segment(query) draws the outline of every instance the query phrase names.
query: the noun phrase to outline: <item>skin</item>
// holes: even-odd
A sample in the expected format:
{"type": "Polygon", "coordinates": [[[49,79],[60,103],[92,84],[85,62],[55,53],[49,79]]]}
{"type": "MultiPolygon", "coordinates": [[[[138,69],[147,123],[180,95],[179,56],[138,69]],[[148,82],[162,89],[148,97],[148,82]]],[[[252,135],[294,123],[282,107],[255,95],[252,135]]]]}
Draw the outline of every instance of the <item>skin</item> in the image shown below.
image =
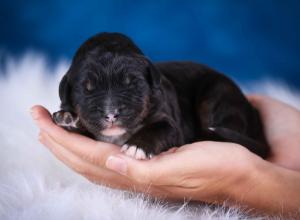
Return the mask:
{"type": "Polygon", "coordinates": [[[300,198],[300,112],[293,107],[265,96],[248,96],[249,100],[259,111],[262,117],[268,142],[273,150],[267,161],[260,158],[238,144],[207,141],[194,143],[171,149],[149,160],[142,161],[133,159],[120,153],[120,148],[116,145],[95,141],[84,136],[68,132],[54,124],[48,111],[43,106],[34,106],[31,110],[32,117],[40,128],[39,140],[60,160],[76,172],[93,182],[106,185],[110,187],[146,193],[150,195],[166,199],[177,200],[189,199],[197,201],[203,201],[218,204],[240,205],[250,208],[255,212],[261,212],[271,214],[290,216],[299,216],[300,198]]]}

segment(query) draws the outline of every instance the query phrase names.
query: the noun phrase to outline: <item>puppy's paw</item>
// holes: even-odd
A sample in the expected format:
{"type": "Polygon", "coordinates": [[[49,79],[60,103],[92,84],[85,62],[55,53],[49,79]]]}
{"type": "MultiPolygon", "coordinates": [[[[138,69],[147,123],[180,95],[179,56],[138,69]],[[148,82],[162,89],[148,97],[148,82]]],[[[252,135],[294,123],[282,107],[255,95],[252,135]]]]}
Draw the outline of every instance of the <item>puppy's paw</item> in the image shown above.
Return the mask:
{"type": "Polygon", "coordinates": [[[151,154],[147,154],[143,149],[136,146],[137,145],[132,145],[124,144],[121,149],[121,152],[123,152],[127,155],[136,159],[141,160],[150,159],[154,156],[151,154]]]}
{"type": "Polygon", "coordinates": [[[53,117],[53,121],[58,125],[67,129],[77,129],[78,127],[79,118],[78,117],[73,115],[72,113],[61,110],[62,111],[55,112],[52,117],[53,117]]]}

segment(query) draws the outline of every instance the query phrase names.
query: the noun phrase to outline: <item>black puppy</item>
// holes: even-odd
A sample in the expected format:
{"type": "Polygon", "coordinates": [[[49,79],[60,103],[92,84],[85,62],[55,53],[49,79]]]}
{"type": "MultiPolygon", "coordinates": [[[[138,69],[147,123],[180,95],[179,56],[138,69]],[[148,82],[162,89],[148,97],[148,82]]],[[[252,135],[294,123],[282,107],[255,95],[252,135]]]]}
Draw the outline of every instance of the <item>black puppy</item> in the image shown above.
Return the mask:
{"type": "Polygon", "coordinates": [[[110,142],[122,146],[121,150],[127,154],[138,159],[143,159],[167,150],[171,147],[202,140],[213,140],[239,143],[262,157],[266,157],[269,151],[263,133],[261,121],[258,113],[250,104],[236,85],[225,76],[203,65],[190,62],[169,62],[152,64],[143,54],[139,48],[126,36],[116,33],[103,33],[90,38],[79,48],[74,57],[70,68],[61,81],[59,88],[59,93],[61,101],[61,111],[54,113],[53,118],[57,124],[71,130],[88,135],[100,141],[110,142]]]}

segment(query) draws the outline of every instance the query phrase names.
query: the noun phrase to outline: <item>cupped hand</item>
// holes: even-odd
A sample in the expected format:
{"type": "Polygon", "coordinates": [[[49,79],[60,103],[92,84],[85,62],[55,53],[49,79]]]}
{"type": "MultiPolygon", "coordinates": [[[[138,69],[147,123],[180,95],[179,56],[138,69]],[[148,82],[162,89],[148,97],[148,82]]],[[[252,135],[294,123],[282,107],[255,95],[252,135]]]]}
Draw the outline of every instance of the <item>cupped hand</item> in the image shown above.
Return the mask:
{"type": "Polygon", "coordinates": [[[168,151],[157,156],[147,161],[136,160],[123,154],[114,155],[108,158],[105,166],[135,181],[152,186],[156,188],[167,197],[181,199],[185,198],[189,199],[214,203],[223,203],[228,197],[229,189],[238,182],[247,181],[246,177],[251,169],[252,161],[262,159],[251,153],[245,148],[233,143],[226,143],[207,141],[184,145],[179,148],[173,148],[168,151]]]}
{"type": "Polygon", "coordinates": [[[119,147],[112,144],[99,142],[81,135],[69,132],[53,123],[50,113],[42,106],[35,106],[30,110],[33,118],[40,129],[39,140],[43,144],[60,160],[72,169],[92,181],[95,182],[119,188],[127,188],[132,185],[131,181],[127,178],[120,178],[120,175],[105,168],[106,159],[111,155],[119,153],[119,147]]]}
{"type": "Polygon", "coordinates": [[[111,187],[138,191],[165,198],[180,200],[185,198],[190,199],[216,203],[222,202],[227,198],[226,189],[231,188],[237,181],[242,181],[252,160],[261,160],[246,149],[236,144],[206,141],[186,145],[179,148],[173,148],[149,160],[142,161],[133,159],[120,153],[120,148],[116,145],[95,141],[84,136],[69,132],[55,125],[52,121],[51,116],[47,110],[39,105],[32,108],[32,115],[40,129],[40,141],[51,150],[56,157],[72,169],[92,181],[98,183],[110,186],[111,187]]]}
{"type": "Polygon", "coordinates": [[[271,148],[271,154],[268,160],[275,164],[279,165],[283,167],[295,170],[300,170],[300,158],[299,160],[300,152],[300,111],[294,108],[289,105],[282,102],[274,99],[270,97],[257,95],[252,95],[248,97],[248,98],[251,103],[259,112],[261,116],[263,123],[264,127],[264,131],[268,142],[271,148]]]}
{"type": "MultiPolygon", "coordinates": [[[[188,198],[210,202],[222,201],[226,196],[226,190],[230,187],[243,180],[244,175],[248,174],[247,169],[261,159],[256,156],[240,145],[231,143],[209,142],[199,142],[172,149],[147,161],[138,161],[120,153],[120,148],[116,145],[95,141],[84,136],[68,132],[54,124],[48,111],[39,105],[32,108],[32,115],[41,130],[40,141],[49,148],[58,159],[77,172],[94,182],[117,188],[133,190],[144,192],[158,196],[177,199],[188,198]]],[[[272,154],[269,159],[272,163],[291,169],[300,170],[300,164],[298,158],[300,151],[300,112],[286,104],[265,96],[250,96],[249,100],[259,111],[262,118],[267,139],[272,149],[272,154]]]]}

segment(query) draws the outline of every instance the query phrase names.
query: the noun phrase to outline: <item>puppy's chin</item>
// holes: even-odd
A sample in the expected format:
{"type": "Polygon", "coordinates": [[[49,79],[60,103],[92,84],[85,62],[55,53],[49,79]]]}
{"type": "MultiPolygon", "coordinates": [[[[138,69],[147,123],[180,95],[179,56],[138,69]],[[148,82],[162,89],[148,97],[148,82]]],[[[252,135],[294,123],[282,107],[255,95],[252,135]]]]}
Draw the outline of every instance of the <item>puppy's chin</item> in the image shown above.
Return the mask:
{"type": "Polygon", "coordinates": [[[124,134],[125,132],[126,134],[126,130],[125,129],[118,126],[113,126],[109,127],[101,131],[100,133],[105,136],[119,136],[124,134]]]}

